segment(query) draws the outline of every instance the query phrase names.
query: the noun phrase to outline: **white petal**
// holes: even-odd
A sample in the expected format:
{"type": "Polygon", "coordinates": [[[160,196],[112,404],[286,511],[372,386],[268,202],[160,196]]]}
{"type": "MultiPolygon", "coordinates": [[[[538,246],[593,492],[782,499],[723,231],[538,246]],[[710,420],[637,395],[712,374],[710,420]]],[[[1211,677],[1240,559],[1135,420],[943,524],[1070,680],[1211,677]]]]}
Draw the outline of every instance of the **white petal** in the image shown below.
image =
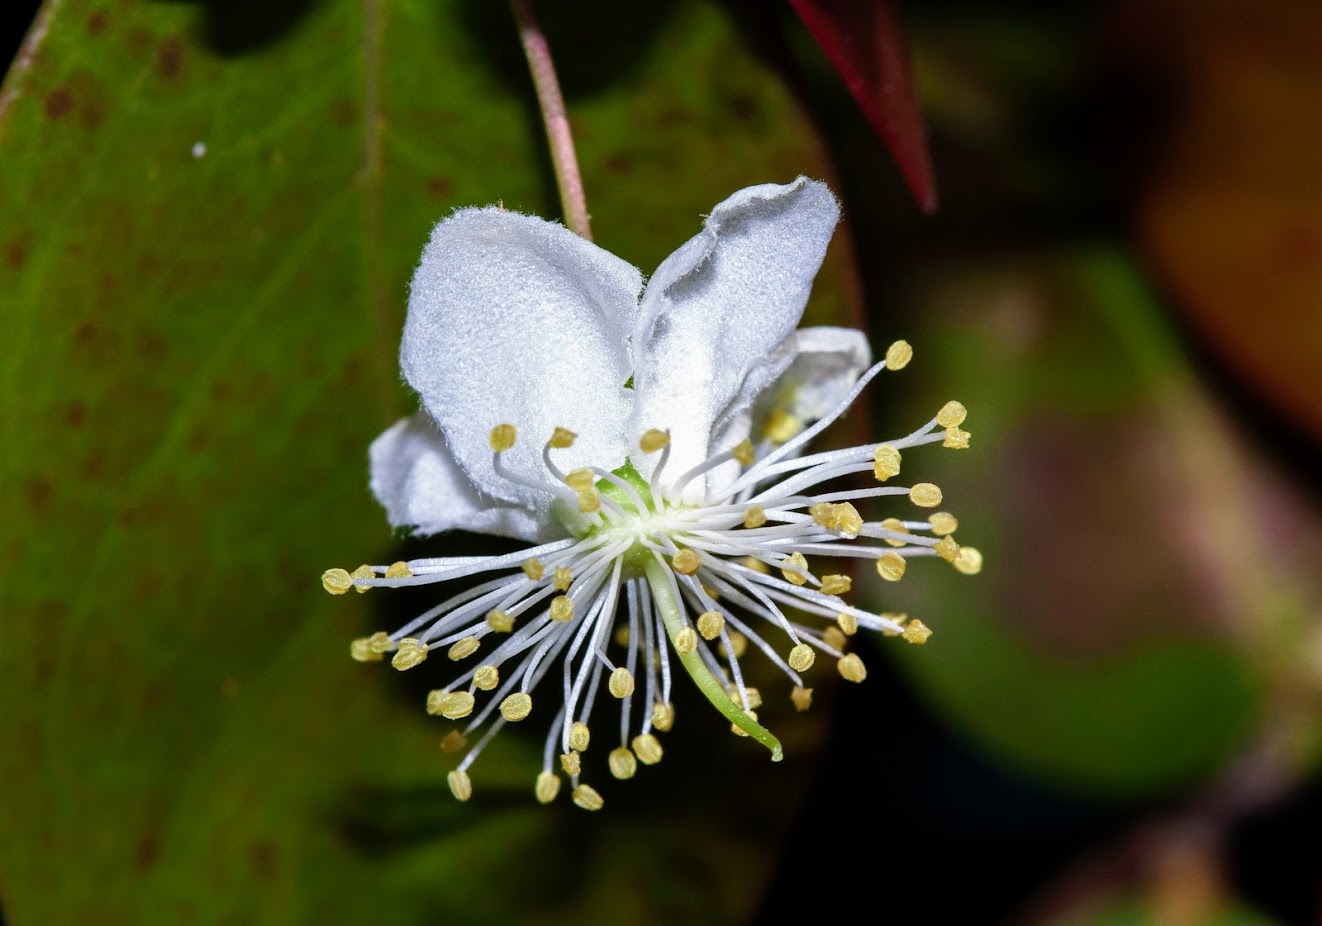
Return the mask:
{"type": "Polygon", "coordinates": [[[574,447],[557,453],[557,461],[567,467],[594,464],[613,469],[625,461],[625,428],[633,394],[623,386],[633,374],[628,347],[642,279],[637,269],[557,224],[494,207],[460,210],[436,225],[413,279],[401,353],[402,372],[442,431],[456,460],[483,494],[545,513],[551,496],[510,483],[494,474],[488,440],[493,425],[514,424],[520,438],[503,460],[510,469],[532,479],[547,480],[540,451],[555,427],[566,427],[580,435],[574,447]]]}
{"type": "Polygon", "coordinates": [[[705,221],[703,231],[667,258],[650,280],[643,297],[633,352],[638,400],[630,431],[633,439],[648,428],[670,428],[672,436],[672,465],[677,472],[705,459],[715,420],[738,393],[748,374],[778,348],[797,326],[839,215],[837,200],[824,184],[801,177],[791,184],[748,187],[719,204],[705,221]]]}
{"type": "Polygon", "coordinates": [[[386,510],[389,522],[394,527],[413,527],[418,535],[429,535],[452,529],[463,529],[538,542],[560,536],[531,510],[484,500],[452,457],[439,430],[424,412],[394,424],[374,440],[369,449],[371,491],[386,510]]]}

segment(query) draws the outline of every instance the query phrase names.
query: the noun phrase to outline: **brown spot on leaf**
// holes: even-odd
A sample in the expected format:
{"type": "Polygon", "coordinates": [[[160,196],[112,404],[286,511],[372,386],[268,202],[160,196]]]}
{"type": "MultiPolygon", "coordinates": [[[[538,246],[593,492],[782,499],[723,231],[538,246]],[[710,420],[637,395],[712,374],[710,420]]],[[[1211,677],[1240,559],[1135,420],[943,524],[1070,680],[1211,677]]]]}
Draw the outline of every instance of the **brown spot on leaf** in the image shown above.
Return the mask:
{"type": "Polygon", "coordinates": [[[85,423],[86,417],[86,406],[81,401],[75,401],[68,404],[65,409],[64,418],[66,424],[75,428],[80,427],[85,423]]]}
{"type": "Polygon", "coordinates": [[[159,859],[160,853],[160,836],[152,831],[141,835],[138,840],[135,849],[135,863],[139,869],[146,870],[154,866],[159,859]]]}
{"type": "Polygon", "coordinates": [[[135,57],[141,58],[146,56],[152,44],[152,34],[142,27],[135,27],[129,32],[127,42],[130,53],[135,57]]]}
{"type": "Polygon", "coordinates": [[[80,346],[91,346],[98,340],[99,332],[96,326],[90,321],[84,321],[75,329],[74,336],[75,343],[80,346]]]}
{"type": "Polygon", "coordinates": [[[339,99],[334,106],[334,120],[340,127],[349,127],[355,124],[359,117],[359,107],[354,101],[347,99],[339,99]]]}
{"type": "Polygon", "coordinates": [[[278,864],[278,857],[277,848],[274,842],[268,839],[263,839],[253,842],[250,851],[250,860],[254,873],[264,881],[273,881],[277,874],[278,864]]]}
{"type": "Polygon", "coordinates": [[[183,67],[183,52],[182,45],[176,37],[169,37],[162,41],[157,50],[156,62],[158,73],[165,79],[176,79],[181,75],[183,67]]]}
{"type": "Polygon", "coordinates": [[[87,27],[89,34],[96,35],[104,31],[108,22],[108,16],[104,10],[95,10],[89,17],[87,23],[87,27]]]}
{"type": "Polygon", "coordinates": [[[5,261],[8,266],[15,268],[19,267],[26,261],[28,250],[28,243],[25,237],[17,237],[12,239],[6,246],[5,253],[5,261]]]}
{"type": "Polygon", "coordinates": [[[31,480],[28,484],[26,493],[28,502],[33,511],[40,513],[45,511],[49,506],[50,499],[53,493],[53,484],[49,478],[44,476],[39,476],[31,480]]]}
{"type": "Polygon", "coordinates": [[[46,116],[51,119],[59,119],[68,114],[73,104],[73,97],[71,92],[68,88],[60,87],[50,92],[46,97],[43,108],[46,116]]]}
{"type": "Polygon", "coordinates": [[[453,189],[453,183],[449,178],[438,175],[434,175],[427,180],[425,187],[428,194],[438,199],[446,199],[453,189]]]}
{"type": "Polygon", "coordinates": [[[635,164],[635,158],[631,153],[624,151],[618,151],[607,155],[604,161],[604,166],[607,172],[616,175],[625,175],[631,173],[635,164]]]}

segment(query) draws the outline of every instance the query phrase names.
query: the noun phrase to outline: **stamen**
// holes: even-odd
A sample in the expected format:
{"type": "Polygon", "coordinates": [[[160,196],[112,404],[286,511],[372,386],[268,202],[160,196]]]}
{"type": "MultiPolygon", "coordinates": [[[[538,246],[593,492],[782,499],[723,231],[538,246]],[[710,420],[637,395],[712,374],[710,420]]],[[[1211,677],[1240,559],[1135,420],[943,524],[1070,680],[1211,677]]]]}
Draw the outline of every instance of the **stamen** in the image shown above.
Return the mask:
{"type": "Polygon", "coordinates": [[[608,758],[608,765],[611,773],[616,779],[626,780],[634,777],[637,769],[637,760],[634,754],[629,748],[622,746],[610,751],[608,758]]]}
{"type": "Polygon", "coordinates": [[[983,563],[983,557],[980,551],[973,547],[962,546],[954,562],[955,569],[965,575],[975,575],[981,571],[983,563]]]}
{"type": "Polygon", "coordinates": [[[554,801],[561,789],[561,779],[549,770],[543,770],[537,777],[534,791],[536,799],[543,804],[548,804],[554,801]]]}
{"type": "Polygon", "coordinates": [[[857,654],[851,653],[840,658],[837,663],[837,668],[840,675],[848,681],[860,683],[866,679],[867,671],[863,662],[857,654]]]}
{"type": "Polygon", "coordinates": [[[469,800],[472,794],[472,787],[470,778],[466,771],[460,770],[453,770],[447,774],[447,783],[454,797],[461,802],[469,800]]]}
{"type": "Polygon", "coordinates": [[[572,800],[575,805],[587,811],[598,811],[604,806],[604,800],[597,791],[587,784],[580,784],[572,791],[572,800]]]}
{"type": "Polygon", "coordinates": [[[890,370],[897,371],[902,369],[912,360],[913,350],[909,343],[903,340],[897,340],[888,347],[885,356],[885,364],[890,370]]]}
{"type": "Polygon", "coordinates": [[[911,644],[920,645],[925,643],[932,634],[931,630],[919,620],[915,620],[908,623],[902,633],[902,637],[911,644]]]}
{"type": "Polygon", "coordinates": [[[516,428],[510,424],[499,424],[492,428],[489,437],[489,446],[494,453],[499,454],[507,451],[513,447],[516,441],[517,433],[516,428]]]}

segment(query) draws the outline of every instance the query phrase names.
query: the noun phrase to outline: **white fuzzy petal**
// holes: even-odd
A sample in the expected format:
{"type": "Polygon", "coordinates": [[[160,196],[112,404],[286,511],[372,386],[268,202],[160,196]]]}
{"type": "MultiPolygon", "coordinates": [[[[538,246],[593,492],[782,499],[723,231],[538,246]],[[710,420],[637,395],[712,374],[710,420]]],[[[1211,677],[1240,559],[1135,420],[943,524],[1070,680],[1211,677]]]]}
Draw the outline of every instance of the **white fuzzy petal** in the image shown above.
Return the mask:
{"type": "Polygon", "coordinates": [[[436,225],[413,278],[401,353],[402,372],[444,434],[455,459],[484,495],[546,513],[551,496],[501,479],[492,468],[488,437],[492,427],[506,422],[518,428],[519,440],[503,459],[511,470],[532,478],[546,479],[539,453],[555,427],[566,427],[580,435],[574,447],[556,455],[565,468],[593,464],[612,469],[624,463],[626,423],[634,394],[623,386],[633,373],[627,339],[634,328],[641,277],[637,269],[557,224],[492,207],[460,210],[436,225]]]}

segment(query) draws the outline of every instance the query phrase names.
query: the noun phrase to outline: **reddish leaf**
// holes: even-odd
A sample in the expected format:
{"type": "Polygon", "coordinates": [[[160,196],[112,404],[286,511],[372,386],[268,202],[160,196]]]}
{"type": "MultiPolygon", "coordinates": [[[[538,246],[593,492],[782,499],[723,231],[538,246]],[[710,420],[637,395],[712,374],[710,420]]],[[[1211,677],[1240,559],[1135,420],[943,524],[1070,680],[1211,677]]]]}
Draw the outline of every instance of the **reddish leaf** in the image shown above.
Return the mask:
{"type": "Polygon", "coordinates": [[[933,212],[937,204],[937,193],[924,130],[914,92],[900,21],[893,0],[788,0],[839,73],[868,120],[890,148],[912,192],[924,211],[933,212]]]}

